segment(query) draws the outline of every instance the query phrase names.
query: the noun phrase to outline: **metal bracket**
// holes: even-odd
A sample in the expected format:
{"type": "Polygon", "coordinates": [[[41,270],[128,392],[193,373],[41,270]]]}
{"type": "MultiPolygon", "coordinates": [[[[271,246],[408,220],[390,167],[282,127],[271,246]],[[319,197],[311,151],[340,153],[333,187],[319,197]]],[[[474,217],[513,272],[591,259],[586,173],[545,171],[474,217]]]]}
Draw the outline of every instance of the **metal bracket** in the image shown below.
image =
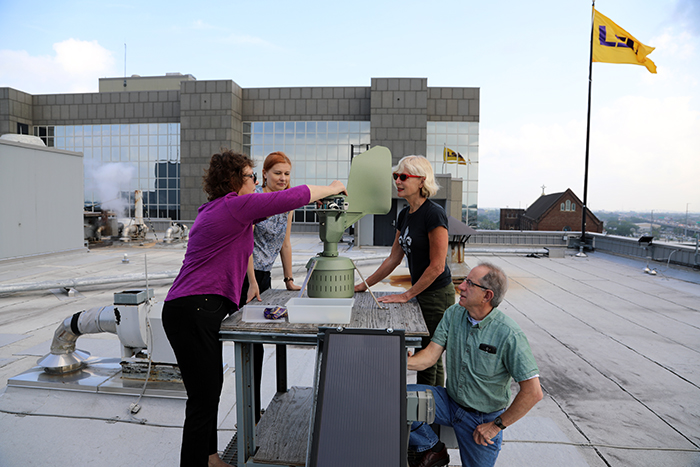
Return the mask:
{"type": "Polygon", "coordinates": [[[378,308],[381,309],[387,310],[390,308],[386,305],[381,305],[378,301],[373,293],[370,288],[354,261],[350,258],[349,258],[358,274],[359,274],[368,291],[374,300],[378,308]]]}
{"type": "Polygon", "coordinates": [[[432,391],[428,389],[424,391],[407,391],[407,420],[414,421],[421,421],[431,425],[435,419],[435,401],[432,391]]]}

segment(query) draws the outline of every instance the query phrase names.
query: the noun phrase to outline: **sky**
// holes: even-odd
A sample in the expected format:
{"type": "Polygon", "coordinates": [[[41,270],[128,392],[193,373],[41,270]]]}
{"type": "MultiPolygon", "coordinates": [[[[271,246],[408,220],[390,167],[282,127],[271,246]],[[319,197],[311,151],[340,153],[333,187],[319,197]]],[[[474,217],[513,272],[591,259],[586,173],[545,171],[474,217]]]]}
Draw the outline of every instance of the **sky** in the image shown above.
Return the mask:
{"type": "MultiPolygon", "coordinates": [[[[544,192],[548,194],[571,189],[583,199],[588,105],[591,16],[591,0],[492,1],[454,0],[321,2],[314,0],[298,2],[268,0],[212,2],[105,0],[33,1],[29,9],[23,3],[0,0],[0,87],[10,87],[32,94],[97,92],[99,77],[156,76],[171,72],[190,74],[201,80],[231,79],[242,87],[369,86],[372,77],[427,77],[429,87],[480,87],[479,208],[528,207],[544,192]]],[[[657,64],[657,75],[638,65],[594,63],[592,68],[588,184],[588,207],[594,211],[651,211],[700,212],[700,0],[597,0],[595,7],[645,45],[657,48],[648,56],[657,64]]]]}

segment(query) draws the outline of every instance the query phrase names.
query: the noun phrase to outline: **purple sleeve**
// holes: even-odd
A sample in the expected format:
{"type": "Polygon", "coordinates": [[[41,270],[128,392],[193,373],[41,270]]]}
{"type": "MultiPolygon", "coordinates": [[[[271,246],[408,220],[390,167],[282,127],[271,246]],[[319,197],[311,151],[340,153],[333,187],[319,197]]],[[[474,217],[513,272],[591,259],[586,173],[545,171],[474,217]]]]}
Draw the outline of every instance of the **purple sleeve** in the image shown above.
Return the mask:
{"type": "Polygon", "coordinates": [[[309,203],[310,199],[310,191],[307,185],[301,185],[296,187],[281,191],[266,193],[256,193],[240,196],[235,204],[231,203],[228,205],[231,215],[243,223],[252,223],[271,216],[296,209],[309,203]]]}

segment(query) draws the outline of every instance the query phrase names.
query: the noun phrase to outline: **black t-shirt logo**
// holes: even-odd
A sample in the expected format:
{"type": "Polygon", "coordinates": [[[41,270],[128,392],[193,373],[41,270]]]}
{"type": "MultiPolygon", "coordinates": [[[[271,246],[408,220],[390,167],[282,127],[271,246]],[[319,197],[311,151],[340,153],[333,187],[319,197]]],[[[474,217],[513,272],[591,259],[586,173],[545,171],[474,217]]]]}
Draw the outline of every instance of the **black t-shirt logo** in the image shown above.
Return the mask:
{"type": "Polygon", "coordinates": [[[412,238],[409,235],[409,227],[407,226],[403,234],[404,235],[400,235],[398,241],[404,251],[405,254],[407,255],[411,253],[411,249],[410,246],[412,242],[412,238]]]}

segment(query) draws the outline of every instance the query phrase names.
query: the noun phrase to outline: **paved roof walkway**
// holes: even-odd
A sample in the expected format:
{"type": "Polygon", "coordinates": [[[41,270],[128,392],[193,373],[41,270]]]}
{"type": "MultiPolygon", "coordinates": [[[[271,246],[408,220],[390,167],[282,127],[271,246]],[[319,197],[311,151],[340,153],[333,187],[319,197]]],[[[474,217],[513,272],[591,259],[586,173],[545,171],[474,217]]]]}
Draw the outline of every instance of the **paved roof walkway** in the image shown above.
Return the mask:
{"type": "MultiPolygon", "coordinates": [[[[466,255],[466,271],[485,259],[503,267],[512,281],[502,309],[521,325],[528,337],[539,364],[545,397],[528,416],[507,430],[498,466],[700,466],[700,273],[659,267],[660,274],[653,276],[643,273],[644,263],[595,252],[583,259],[567,255],[561,259],[492,254],[466,255]]],[[[33,465],[176,466],[184,409],[183,399],[144,397],[140,402],[142,409],[135,417],[128,416],[128,408],[136,397],[30,388],[6,387],[8,380],[34,367],[37,358],[47,353],[55,329],[62,320],[79,310],[111,304],[114,292],[146,285],[141,280],[128,283],[81,287],[72,298],[59,291],[23,292],[0,296],[0,465],[9,467],[33,465]]],[[[0,262],[0,285],[84,277],[111,276],[144,272],[146,256],[148,272],[178,270],[185,252],[181,245],[95,248],[91,252],[0,262]],[[122,263],[125,252],[131,261],[122,263]]],[[[220,450],[224,448],[235,431],[235,397],[231,345],[225,345],[228,367],[220,412],[220,450]]],[[[310,386],[313,373],[313,349],[295,348],[290,349],[290,385],[310,386]]],[[[77,345],[98,357],[119,357],[118,339],[108,333],[80,337],[77,345]]],[[[305,275],[303,263],[321,249],[317,236],[294,235],[295,276],[299,284],[305,275]]],[[[346,254],[366,259],[357,263],[365,276],[372,272],[388,248],[355,248],[346,254]]],[[[263,398],[271,399],[273,387],[273,348],[267,348],[263,398]]],[[[407,271],[401,267],[391,279],[374,286],[379,290],[398,290],[407,271]]],[[[163,300],[172,280],[150,281],[158,300],[163,300]]],[[[282,287],[281,273],[276,273],[273,287],[282,287]]],[[[458,453],[453,450],[451,465],[459,465],[458,453]]]]}

